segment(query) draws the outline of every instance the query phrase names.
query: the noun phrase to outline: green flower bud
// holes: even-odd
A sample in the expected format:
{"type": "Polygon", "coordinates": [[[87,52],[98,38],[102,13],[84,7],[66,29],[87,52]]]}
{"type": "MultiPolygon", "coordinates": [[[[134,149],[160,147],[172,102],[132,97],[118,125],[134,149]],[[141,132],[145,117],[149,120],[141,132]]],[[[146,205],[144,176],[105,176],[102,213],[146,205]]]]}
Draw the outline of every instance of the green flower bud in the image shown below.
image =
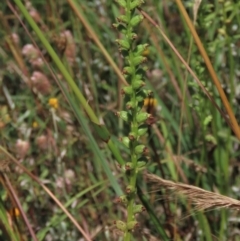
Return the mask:
{"type": "Polygon", "coordinates": [[[147,44],[141,44],[137,46],[135,52],[134,51],[134,56],[138,56],[143,54],[143,52],[147,49],[149,45],[147,44]]]}
{"type": "Polygon", "coordinates": [[[136,0],[130,3],[130,10],[132,10],[136,8],[141,6],[144,2],[143,0],[136,0]]]}
{"type": "Polygon", "coordinates": [[[131,86],[126,86],[124,87],[123,88],[123,93],[130,95],[133,93],[133,87],[131,86]]]}
{"type": "Polygon", "coordinates": [[[140,113],[136,115],[136,121],[140,124],[144,123],[144,122],[152,115],[146,112],[140,112],[140,113]]]}
{"type": "Polygon", "coordinates": [[[134,169],[133,163],[129,162],[128,161],[125,165],[125,169],[126,171],[130,171],[134,169]]]}
{"type": "Polygon", "coordinates": [[[116,225],[117,229],[118,229],[123,232],[125,232],[127,227],[126,225],[127,224],[122,221],[118,220],[113,223],[116,225]]]}
{"type": "Polygon", "coordinates": [[[141,144],[142,145],[138,145],[136,146],[134,152],[135,150],[135,154],[142,154],[146,155],[148,152],[148,150],[146,146],[141,144]]]}
{"type": "Polygon", "coordinates": [[[147,58],[142,56],[138,56],[133,59],[133,64],[136,66],[140,64],[141,64],[147,60],[147,58]]]}
{"type": "Polygon", "coordinates": [[[122,40],[124,39],[120,40],[122,39],[118,39],[114,41],[122,48],[120,49],[129,50],[130,46],[130,42],[129,44],[128,40],[122,40]]]}
{"type": "Polygon", "coordinates": [[[119,15],[121,16],[117,17],[117,19],[119,22],[128,23],[128,19],[126,15],[119,15]]]}
{"type": "Polygon", "coordinates": [[[127,122],[130,122],[132,118],[132,117],[130,113],[126,111],[119,111],[121,112],[116,112],[116,115],[122,119],[123,120],[127,122]]]}
{"type": "Polygon", "coordinates": [[[140,23],[144,18],[142,15],[135,15],[130,21],[129,25],[133,27],[134,27],[140,23]]]}
{"type": "Polygon", "coordinates": [[[126,103],[126,105],[127,109],[131,109],[136,107],[136,102],[134,101],[130,101],[126,103]]]}
{"type": "Polygon", "coordinates": [[[144,212],[145,210],[146,212],[146,208],[142,205],[135,205],[133,209],[133,213],[135,214],[144,212]]]}
{"type": "Polygon", "coordinates": [[[124,0],[116,0],[116,1],[120,6],[125,8],[126,6],[126,1],[124,0]]]}
{"type": "Polygon", "coordinates": [[[135,71],[135,69],[129,66],[125,67],[124,66],[123,73],[126,74],[131,74],[132,75],[135,71]]]}
{"type": "Polygon", "coordinates": [[[122,195],[118,197],[116,201],[119,203],[126,204],[128,203],[128,199],[126,195],[122,195]]]}
{"type": "Polygon", "coordinates": [[[128,185],[126,188],[126,193],[129,195],[135,193],[135,187],[131,186],[133,185],[128,185]]]}
{"type": "MultiPolygon", "coordinates": [[[[127,162],[127,163],[121,166],[121,169],[122,173],[126,174],[127,175],[131,174],[131,170],[132,172],[134,170],[133,166],[131,162],[127,162]]],[[[129,193],[126,191],[128,195],[129,194],[131,193],[129,190],[129,193]]]]}
{"type": "Polygon", "coordinates": [[[136,80],[138,81],[135,80],[132,85],[132,88],[137,91],[138,90],[143,87],[145,86],[145,82],[141,80],[136,80]]]}
{"type": "Polygon", "coordinates": [[[131,35],[130,35],[132,40],[138,39],[137,38],[137,34],[135,33],[131,33],[131,35]]]}
{"type": "Polygon", "coordinates": [[[131,141],[135,140],[137,137],[136,133],[130,132],[128,136],[131,141]]]}
{"type": "Polygon", "coordinates": [[[145,135],[148,130],[148,126],[147,125],[143,125],[139,127],[138,130],[138,135],[141,136],[145,135]]]}
{"type": "Polygon", "coordinates": [[[127,230],[131,231],[132,230],[138,227],[139,227],[139,223],[136,221],[132,221],[128,223],[127,224],[127,230]]]}
{"type": "Polygon", "coordinates": [[[129,138],[125,136],[126,137],[122,137],[121,140],[124,145],[128,148],[130,147],[130,139],[129,138]]]}

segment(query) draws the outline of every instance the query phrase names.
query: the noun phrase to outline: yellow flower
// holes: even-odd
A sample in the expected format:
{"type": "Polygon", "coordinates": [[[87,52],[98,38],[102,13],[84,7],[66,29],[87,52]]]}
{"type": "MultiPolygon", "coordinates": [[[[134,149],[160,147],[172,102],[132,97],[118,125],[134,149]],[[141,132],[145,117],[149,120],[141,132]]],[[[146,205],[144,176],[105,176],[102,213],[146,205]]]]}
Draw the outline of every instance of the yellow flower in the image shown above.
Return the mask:
{"type": "Polygon", "coordinates": [[[50,98],[48,102],[49,105],[55,109],[58,109],[58,99],[56,98],[50,98]]]}
{"type": "Polygon", "coordinates": [[[35,120],[32,124],[33,129],[34,128],[37,128],[38,126],[38,124],[35,120]]]}

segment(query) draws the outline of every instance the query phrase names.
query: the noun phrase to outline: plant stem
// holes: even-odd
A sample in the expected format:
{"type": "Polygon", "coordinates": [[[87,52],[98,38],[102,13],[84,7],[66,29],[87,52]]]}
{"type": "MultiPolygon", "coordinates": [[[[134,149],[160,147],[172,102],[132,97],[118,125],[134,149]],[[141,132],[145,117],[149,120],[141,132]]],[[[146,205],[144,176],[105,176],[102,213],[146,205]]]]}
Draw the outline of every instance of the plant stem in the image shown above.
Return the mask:
{"type": "Polygon", "coordinates": [[[119,49],[125,59],[125,66],[123,70],[124,75],[129,84],[129,86],[123,88],[122,92],[126,95],[127,100],[126,111],[117,112],[118,114],[130,127],[130,131],[127,137],[123,137],[123,143],[130,149],[130,161],[126,162],[122,167],[126,174],[129,181],[126,190],[126,195],[120,198],[127,208],[127,222],[117,221],[116,225],[120,230],[124,232],[124,241],[130,241],[132,236],[132,230],[136,228],[138,224],[135,218],[135,214],[142,211],[142,205],[138,205],[135,203],[136,193],[137,192],[136,187],[137,175],[140,169],[145,166],[144,156],[146,153],[146,146],[138,144],[140,137],[147,133],[147,127],[146,123],[151,123],[151,119],[149,114],[142,110],[144,99],[150,94],[146,90],[142,90],[142,88],[145,84],[143,75],[144,69],[140,66],[146,59],[143,54],[147,47],[147,44],[134,45],[134,40],[138,37],[133,30],[143,19],[143,16],[135,13],[136,8],[140,6],[144,1],[120,0],[116,0],[124,9],[126,13],[117,17],[118,23],[113,26],[122,32],[122,39],[118,39],[115,41],[119,44],[119,49]]]}

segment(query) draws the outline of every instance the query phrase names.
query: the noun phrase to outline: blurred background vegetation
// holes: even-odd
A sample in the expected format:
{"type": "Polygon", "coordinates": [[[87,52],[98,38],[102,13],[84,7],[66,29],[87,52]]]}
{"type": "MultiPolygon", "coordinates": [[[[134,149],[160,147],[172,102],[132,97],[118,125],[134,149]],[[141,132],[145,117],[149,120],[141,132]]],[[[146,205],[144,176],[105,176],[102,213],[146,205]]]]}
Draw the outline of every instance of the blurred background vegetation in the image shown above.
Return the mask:
{"type": "MultiPolygon", "coordinates": [[[[114,1],[107,0],[75,1],[70,0],[48,1],[42,0],[22,1],[26,9],[56,53],[76,85],[75,88],[67,81],[62,68],[56,64],[56,59],[51,54],[25,15],[16,4],[19,0],[0,2],[0,142],[1,146],[0,161],[1,176],[0,197],[0,240],[85,240],[82,234],[42,187],[18,165],[14,164],[9,154],[13,156],[47,187],[74,217],[91,240],[122,240],[113,223],[117,219],[125,219],[126,209],[114,201],[125,186],[125,178],[122,174],[112,149],[120,151],[123,160],[127,161],[128,154],[119,138],[128,132],[124,123],[115,116],[115,112],[123,109],[124,100],[120,89],[125,85],[114,66],[114,62],[120,72],[123,66],[123,59],[117,48],[115,41],[120,35],[111,27],[121,11],[114,1]],[[109,137],[105,130],[99,135],[96,126],[76,92],[76,86],[80,91],[101,123],[105,123],[106,129],[110,134],[113,148],[109,148],[109,137]],[[22,207],[37,239],[34,238],[19,211],[22,207]]],[[[190,184],[237,199],[240,197],[239,158],[240,147],[239,142],[231,128],[183,65],[155,27],[146,18],[137,31],[139,43],[148,43],[149,47],[145,54],[148,59],[147,85],[153,92],[154,101],[146,101],[146,107],[156,117],[156,124],[149,128],[148,136],[142,141],[149,147],[150,155],[147,170],[164,178],[190,184]]],[[[179,199],[171,198],[171,194],[161,189],[153,193],[144,175],[138,179],[139,193],[139,202],[143,201],[148,210],[139,216],[140,227],[135,233],[134,240],[221,240],[240,240],[240,221],[238,212],[225,209],[199,211],[182,197],[179,199]]],[[[238,122],[240,122],[240,2],[236,0],[184,0],[183,4],[192,21],[215,70],[238,122]]],[[[225,114],[224,107],[182,14],[174,0],[149,0],[142,6],[143,10],[156,21],[195,73],[225,114]]]]}

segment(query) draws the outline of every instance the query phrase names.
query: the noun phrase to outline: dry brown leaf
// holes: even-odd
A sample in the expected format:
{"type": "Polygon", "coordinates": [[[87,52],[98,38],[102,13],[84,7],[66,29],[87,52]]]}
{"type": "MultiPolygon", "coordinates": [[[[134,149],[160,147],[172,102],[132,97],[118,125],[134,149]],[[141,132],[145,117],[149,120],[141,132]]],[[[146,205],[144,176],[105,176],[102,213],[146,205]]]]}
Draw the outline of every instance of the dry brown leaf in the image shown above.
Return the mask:
{"type": "Polygon", "coordinates": [[[195,0],[193,7],[193,22],[195,25],[197,18],[198,10],[202,1],[203,0],[195,0]]]}

